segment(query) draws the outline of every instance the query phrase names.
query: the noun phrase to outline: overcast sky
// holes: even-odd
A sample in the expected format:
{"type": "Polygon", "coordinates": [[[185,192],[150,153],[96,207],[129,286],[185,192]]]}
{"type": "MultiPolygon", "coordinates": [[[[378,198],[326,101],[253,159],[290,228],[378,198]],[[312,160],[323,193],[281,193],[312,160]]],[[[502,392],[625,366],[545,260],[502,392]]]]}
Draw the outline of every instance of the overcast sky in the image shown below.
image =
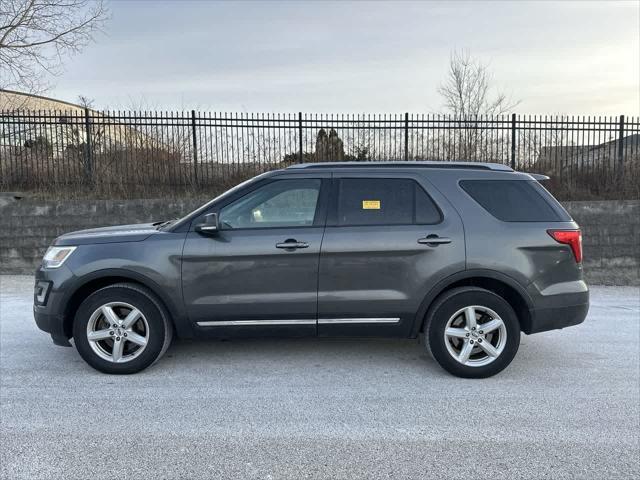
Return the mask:
{"type": "Polygon", "coordinates": [[[436,89],[445,76],[451,49],[468,49],[474,57],[490,64],[497,87],[521,100],[516,113],[545,114],[640,114],[640,1],[567,2],[446,2],[348,2],[314,1],[300,2],[129,1],[110,1],[111,18],[103,35],[98,35],[96,43],[66,62],[66,73],[53,80],[54,87],[48,95],[74,102],[80,94],[95,100],[96,108],[197,109],[220,111],[272,112],[438,112],[444,109],[436,89]]]}

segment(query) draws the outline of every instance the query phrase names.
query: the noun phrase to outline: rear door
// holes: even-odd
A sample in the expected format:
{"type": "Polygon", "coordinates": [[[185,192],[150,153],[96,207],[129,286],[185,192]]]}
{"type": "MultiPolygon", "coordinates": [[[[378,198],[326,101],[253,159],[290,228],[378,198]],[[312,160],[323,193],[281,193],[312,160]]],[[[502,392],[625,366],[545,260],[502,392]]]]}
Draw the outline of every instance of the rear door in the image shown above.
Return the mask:
{"type": "Polygon", "coordinates": [[[410,173],[366,173],[345,171],[334,173],[329,214],[320,256],[318,310],[318,335],[363,335],[408,336],[419,307],[426,294],[438,281],[451,274],[464,269],[465,265],[464,233],[460,217],[448,201],[421,175],[410,173]]]}

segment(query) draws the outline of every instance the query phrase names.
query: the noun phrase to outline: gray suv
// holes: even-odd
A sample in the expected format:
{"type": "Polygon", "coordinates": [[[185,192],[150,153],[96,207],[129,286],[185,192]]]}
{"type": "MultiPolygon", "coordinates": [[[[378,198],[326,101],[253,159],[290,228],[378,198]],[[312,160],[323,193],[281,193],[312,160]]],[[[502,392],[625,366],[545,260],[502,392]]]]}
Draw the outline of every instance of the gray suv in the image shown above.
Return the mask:
{"type": "Polygon", "coordinates": [[[102,372],[126,374],[139,371],[159,360],[174,336],[185,338],[256,336],[289,336],[424,337],[424,346],[444,369],[460,377],[488,377],[501,371],[512,361],[519,347],[521,332],[529,334],[580,324],[585,318],[589,303],[588,287],[583,280],[581,235],[577,224],[538,181],[546,177],[516,172],[499,164],[418,162],[364,163],[304,164],[266,173],[239,185],[181,219],[160,223],[90,229],[61,235],[48,250],[36,274],[34,308],[37,326],[50,334],[55,344],[69,346],[71,337],[83,360],[102,372]]]}

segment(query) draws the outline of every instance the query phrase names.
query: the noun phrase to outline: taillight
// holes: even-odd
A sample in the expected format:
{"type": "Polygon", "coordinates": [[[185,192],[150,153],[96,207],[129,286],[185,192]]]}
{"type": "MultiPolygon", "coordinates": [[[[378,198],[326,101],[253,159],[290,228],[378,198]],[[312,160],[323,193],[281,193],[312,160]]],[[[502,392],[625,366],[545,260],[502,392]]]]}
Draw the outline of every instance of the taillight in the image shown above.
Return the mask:
{"type": "Polygon", "coordinates": [[[546,230],[553,239],[560,243],[569,245],[571,248],[577,263],[582,263],[582,238],[580,230],[546,230]]]}

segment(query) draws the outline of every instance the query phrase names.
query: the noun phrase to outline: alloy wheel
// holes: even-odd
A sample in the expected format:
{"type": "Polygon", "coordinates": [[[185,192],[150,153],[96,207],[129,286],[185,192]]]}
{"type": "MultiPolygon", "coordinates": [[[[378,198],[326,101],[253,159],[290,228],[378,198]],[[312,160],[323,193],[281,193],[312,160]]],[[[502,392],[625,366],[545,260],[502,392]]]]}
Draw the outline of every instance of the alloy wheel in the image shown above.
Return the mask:
{"type": "Polygon", "coordinates": [[[461,364],[472,367],[480,367],[490,364],[499,357],[505,347],[507,339],[507,330],[503,321],[497,313],[485,306],[468,306],[459,310],[451,316],[446,325],[444,333],[444,338],[447,350],[452,357],[461,364]]]}
{"type": "Polygon", "coordinates": [[[93,312],[87,324],[87,339],[91,348],[100,358],[113,363],[122,363],[130,361],[139,356],[145,349],[149,340],[149,325],[141,311],[132,305],[122,302],[111,302],[101,306],[93,312]]]}

